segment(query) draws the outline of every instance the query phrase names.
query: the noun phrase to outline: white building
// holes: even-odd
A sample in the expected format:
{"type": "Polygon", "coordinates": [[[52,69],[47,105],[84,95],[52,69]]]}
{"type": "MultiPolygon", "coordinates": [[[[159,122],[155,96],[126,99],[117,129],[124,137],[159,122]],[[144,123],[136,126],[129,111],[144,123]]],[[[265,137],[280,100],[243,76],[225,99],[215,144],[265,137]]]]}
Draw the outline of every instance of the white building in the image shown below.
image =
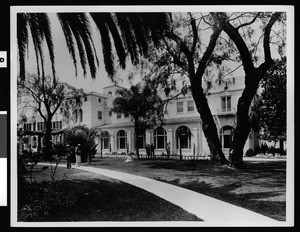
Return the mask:
{"type": "MultiPolygon", "coordinates": [[[[134,132],[133,123],[129,115],[112,112],[114,98],[115,98],[117,89],[124,88],[117,85],[114,85],[103,88],[103,93],[91,92],[86,93],[86,96],[81,107],[74,109],[69,119],[65,121],[61,114],[62,110],[59,109],[53,120],[53,130],[59,130],[72,125],[85,125],[90,128],[96,127],[102,131],[102,138],[98,138],[98,152],[104,155],[109,154],[120,154],[124,152],[135,152],[134,132]]],[[[155,147],[155,155],[166,154],[166,146],[169,142],[171,155],[178,156],[181,148],[183,157],[203,157],[209,155],[209,149],[202,128],[200,117],[196,109],[192,95],[189,93],[185,95],[180,95],[169,102],[167,108],[167,112],[164,116],[164,123],[148,131],[144,134],[139,136],[138,141],[139,151],[142,156],[146,154],[145,145],[153,143],[155,147]]],[[[227,90],[224,90],[224,86],[216,86],[210,90],[208,97],[209,104],[217,127],[224,153],[228,155],[228,150],[232,137],[232,133],[236,125],[236,108],[238,99],[241,95],[243,88],[243,78],[235,79],[235,83],[228,86],[227,90]]],[[[41,119],[36,115],[31,118],[30,113],[26,124],[21,125],[25,130],[36,131],[40,131],[44,129],[44,124],[41,119]]],[[[26,148],[37,149],[38,135],[29,135],[26,148]]],[[[250,148],[254,148],[257,143],[256,137],[252,131],[247,141],[244,152],[250,148]]],[[[62,135],[53,135],[53,143],[62,142],[62,135]]]]}

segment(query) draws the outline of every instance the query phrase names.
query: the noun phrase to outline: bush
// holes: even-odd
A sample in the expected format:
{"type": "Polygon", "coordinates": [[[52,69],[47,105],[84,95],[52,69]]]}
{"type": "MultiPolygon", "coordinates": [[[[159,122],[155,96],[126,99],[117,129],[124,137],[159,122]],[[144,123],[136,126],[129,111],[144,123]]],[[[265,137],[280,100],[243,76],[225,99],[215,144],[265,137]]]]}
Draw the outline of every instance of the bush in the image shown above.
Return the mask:
{"type": "Polygon", "coordinates": [[[266,152],[266,153],[271,154],[275,154],[276,152],[276,150],[274,146],[270,146],[272,147],[269,147],[267,151],[266,152]]]}
{"type": "Polygon", "coordinates": [[[251,148],[247,150],[245,154],[246,157],[250,157],[255,156],[255,153],[252,148],[251,148]]]}
{"type": "Polygon", "coordinates": [[[264,143],[264,144],[261,145],[260,149],[260,153],[261,153],[265,154],[268,150],[269,149],[268,145],[264,143]]]}

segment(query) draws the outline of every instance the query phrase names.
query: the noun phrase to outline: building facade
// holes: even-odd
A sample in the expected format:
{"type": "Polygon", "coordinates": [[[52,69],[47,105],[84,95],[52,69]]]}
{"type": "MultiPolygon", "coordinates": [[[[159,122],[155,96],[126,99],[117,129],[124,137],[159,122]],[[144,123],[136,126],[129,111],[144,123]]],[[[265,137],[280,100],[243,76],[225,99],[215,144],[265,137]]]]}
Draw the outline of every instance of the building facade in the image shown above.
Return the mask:
{"type": "MultiPolygon", "coordinates": [[[[195,104],[190,92],[184,95],[182,94],[169,101],[162,125],[157,125],[157,127],[147,131],[143,134],[138,135],[138,141],[135,145],[133,122],[130,116],[122,113],[112,112],[114,98],[117,96],[117,89],[124,88],[117,85],[103,87],[103,93],[91,92],[86,93],[81,106],[74,109],[66,121],[62,115],[62,109],[59,110],[54,117],[52,125],[53,131],[63,131],[64,128],[75,125],[85,125],[89,128],[97,128],[101,131],[101,135],[97,140],[97,149],[98,153],[103,155],[112,154],[120,154],[130,152],[135,152],[135,147],[138,146],[141,156],[146,156],[146,144],[153,144],[155,148],[155,155],[159,155],[166,154],[167,143],[169,144],[171,156],[177,156],[181,153],[183,157],[196,158],[206,157],[210,154],[206,139],[203,133],[200,117],[196,109],[195,104]]],[[[229,147],[236,124],[236,108],[238,99],[240,96],[244,87],[242,81],[243,77],[234,84],[230,85],[222,85],[216,86],[209,91],[208,98],[209,104],[215,121],[224,153],[228,154],[229,147]]],[[[44,128],[44,123],[38,116],[29,114],[27,122],[19,125],[26,131],[42,131],[44,128]]],[[[38,135],[28,135],[25,149],[37,150],[40,139],[38,135]]],[[[254,132],[250,132],[245,148],[245,151],[250,148],[254,149],[258,142],[254,132]]],[[[53,135],[52,140],[55,144],[63,141],[63,133],[58,133],[53,135]]],[[[173,93],[174,97],[178,93],[173,93]]]]}

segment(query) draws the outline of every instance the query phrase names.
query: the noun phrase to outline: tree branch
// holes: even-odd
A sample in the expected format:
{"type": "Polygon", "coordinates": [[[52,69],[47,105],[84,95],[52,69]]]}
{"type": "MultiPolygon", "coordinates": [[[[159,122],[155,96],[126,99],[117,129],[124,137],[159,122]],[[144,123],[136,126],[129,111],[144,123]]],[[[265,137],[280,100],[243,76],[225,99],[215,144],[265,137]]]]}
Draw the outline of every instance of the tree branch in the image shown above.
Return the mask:
{"type": "Polygon", "coordinates": [[[196,76],[202,76],[205,70],[207,62],[208,62],[211,55],[215,47],[216,43],[217,40],[223,28],[222,27],[218,27],[215,22],[213,29],[213,33],[210,37],[210,40],[206,50],[203,55],[198,65],[198,67],[196,72],[196,76]]]}
{"type": "Polygon", "coordinates": [[[236,28],[238,30],[242,27],[250,25],[255,22],[255,21],[261,13],[262,12],[258,12],[252,20],[248,22],[241,24],[236,28]]]}
{"type": "Polygon", "coordinates": [[[270,20],[265,28],[264,39],[263,45],[264,47],[265,59],[265,63],[272,63],[271,53],[270,48],[270,35],[271,29],[275,22],[280,18],[281,14],[280,12],[277,12],[272,15],[270,20]]]}
{"type": "Polygon", "coordinates": [[[194,54],[198,38],[198,33],[195,20],[194,17],[193,19],[191,15],[191,23],[193,34],[193,44],[191,50],[191,54],[194,54]]]}
{"type": "Polygon", "coordinates": [[[251,55],[247,46],[241,35],[239,33],[237,29],[231,25],[229,21],[224,21],[223,25],[224,30],[233,41],[235,44],[240,53],[244,68],[245,72],[248,73],[254,71],[254,68],[251,55]]]}

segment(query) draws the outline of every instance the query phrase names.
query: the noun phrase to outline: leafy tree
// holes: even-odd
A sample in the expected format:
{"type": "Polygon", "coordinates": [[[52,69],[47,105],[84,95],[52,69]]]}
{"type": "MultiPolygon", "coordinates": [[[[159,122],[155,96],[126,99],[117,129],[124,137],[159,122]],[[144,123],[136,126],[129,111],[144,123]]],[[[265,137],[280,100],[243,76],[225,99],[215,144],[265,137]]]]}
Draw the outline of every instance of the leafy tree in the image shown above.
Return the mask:
{"type": "Polygon", "coordinates": [[[37,75],[27,75],[25,80],[18,79],[18,101],[21,106],[23,106],[18,109],[25,110],[29,108],[34,109],[34,111],[38,113],[45,122],[45,131],[43,134],[45,138],[45,149],[46,155],[50,155],[50,153],[52,146],[51,138],[52,132],[52,121],[53,117],[59,108],[63,108],[66,112],[70,108],[70,104],[73,107],[77,106],[81,104],[81,97],[85,94],[81,91],[67,84],[56,81],[50,76],[46,76],[40,79],[37,75]]]}
{"type": "MultiPolygon", "coordinates": [[[[96,145],[95,139],[99,137],[101,135],[101,131],[97,128],[92,128],[90,129],[86,126],[80,125],[79,125],[72,127],[68,128],[65,132],[65,142],[71,146],[71,147],[75,147],[77,144],[81,144],[82,152],[82,160],[86,160],[89,164],[91,159],[96,153],[96,149],[97,143],[96,145]]],[[[75,159],[75,156],[72,156],[73,160],[75,159]]]]}
{"type": "MultiPolygon", "coordinates": [[[[114,57],[112,52],[113,44],[119,60],[120,67],[125,68],[127,54],[129,54],[133,64],[139,63],[139,55],[148,56],[148,44],[151,42],[158,43],[160,37],[169,25],[167,13],[103,13],[58,13],[57,16],[60,23],[66,40],[66,44],[73,61],[76,70],[77,70],[76,47],[77,45],[80,61],[85,76],[87,72],[86,69],[89,67],[92,78],[96,78],[96,69],[99,65],[99,61],[96,53],[95,42],[92,38],[91,22],[95,23],[101,36],[101,41],[105,68],[110,77],[113,78],[115,68],[114,65],[114,57]]],[[[20,75],[21,79],[25,79],[25,56],[26,58],[30,32],[33,42],[35,51],[37,66],[37,74],[44,76],[44,55],[43,44],[46,40],[52,66],[53,77],[55,77],[55,60],[51,24],[49,17],[46,13],[17,13],[17,35],[20,75]]]]}
{"type": "Polygon", "coordinates": [[[251,113],[255,116],[255,120],[257,125],[263,139],[267,139],[271,140],[280,141],[280,150],[283,151],[283,142],[286,137],[286,77],[286,59],[285,57],[282,59],[277,61],[267,73],[260,83],[262,91],[259,97],[255,106],[250,109],[255,112],[251,113]]]}
{"type": "Polygon", "coordinates": [[[119,96],[115,98],[113,103],[114,105],[113,112],[121,112],[127,114],[131,116],[134,123],[134,131],[136,154],[139,159],[138,135],[145,133],[146,129],[153,128],[157,122],[162,118],[163,114],[163,102],[157,93],[157,89],[154,82],[147,80],[143,86],[141,83],[131,86],[130,89],[122,89],[118,91],[119,96]]]}
{"type": "MultiPolygon", "coordinates": [[[[233,141],[230,147],[230,161],[236,166],[242,166],[243,149],[250,130],[249,110],[252,100],[256,93],[261,80],[272,67],[274,63],[271,54],[271,50],[270,46],[271,42],[271,32],[274,25],[277,21],[284,21],[284,14],[279,12],[271,13],[260,13],[260,12],[255,15],[251,21],[236,26],[231,24],[228,20],[224,21],[224,30],[234,43],[242,61],[245,74],[245,86],[242,95],[239,99],[237,109],[237,126],[234,134],[233,141]],[[253,24],[257,19],[261,19],[263,31],[262,33],[263,41],[263,49],[264,55],[260,64],[253,58],[253,54],[248,47],[246,42],[252,34],[243,37],[243,33],[238,30],[250,24],[253,24]]],[[[280,38],[282,43],[277,46],[280,54],[285,45],[284,39],[280,38]]],[[[275,36],[281,33],[275,32],[275,36]]]]}
{"type": "Polygon", "coordinates": [[[212,12],[207,14],[203,13],[173,13],[171,29],[163,39],[159,50],[155,52],[153,58],[155,72],[157,76],[166,87],[168,91],[176,86],[176,79],[179,75],[183,80],[183,84],[186,85],[190,84],[192,95],[201,118],[203,131],[209,146],[211,154],[211,163],[226,164],[228,161],[223,154],[217,131],[206,96],[206,93],[213,84],[212,80],[215,79],[217,83],[225,82],[224,77],[229,76],[242,65],[245,72],[245,88],[239,100],[237,110],[237,126],[235,132],[233,141],[230,148],[230,163],[236,166],[242,165],[243,149],[250,130],[249,115],[248,115],[250,104],[257,90],[259,82],[266,72],[272,67],[273,63],[271,58],[270,43],[277,43],[278,47],[278,53],[283,55],[285,43],[281,35],[285,33],[283,28],[276,25],[276,30],[270,38],[272,26],[278,21],[285,20],[281,13],[258,13],[244,12],[224,13],[212,12]],[[265,54],[265,60],[261,61],[257,51],[260,50],[261,38],[263,38],[262,49],[265,54]],[[260,61],[261,63],[257,68],[253,65],[257,65],[260,61]],[[260,37],[258,31],[261,33],[260,37]]]}

